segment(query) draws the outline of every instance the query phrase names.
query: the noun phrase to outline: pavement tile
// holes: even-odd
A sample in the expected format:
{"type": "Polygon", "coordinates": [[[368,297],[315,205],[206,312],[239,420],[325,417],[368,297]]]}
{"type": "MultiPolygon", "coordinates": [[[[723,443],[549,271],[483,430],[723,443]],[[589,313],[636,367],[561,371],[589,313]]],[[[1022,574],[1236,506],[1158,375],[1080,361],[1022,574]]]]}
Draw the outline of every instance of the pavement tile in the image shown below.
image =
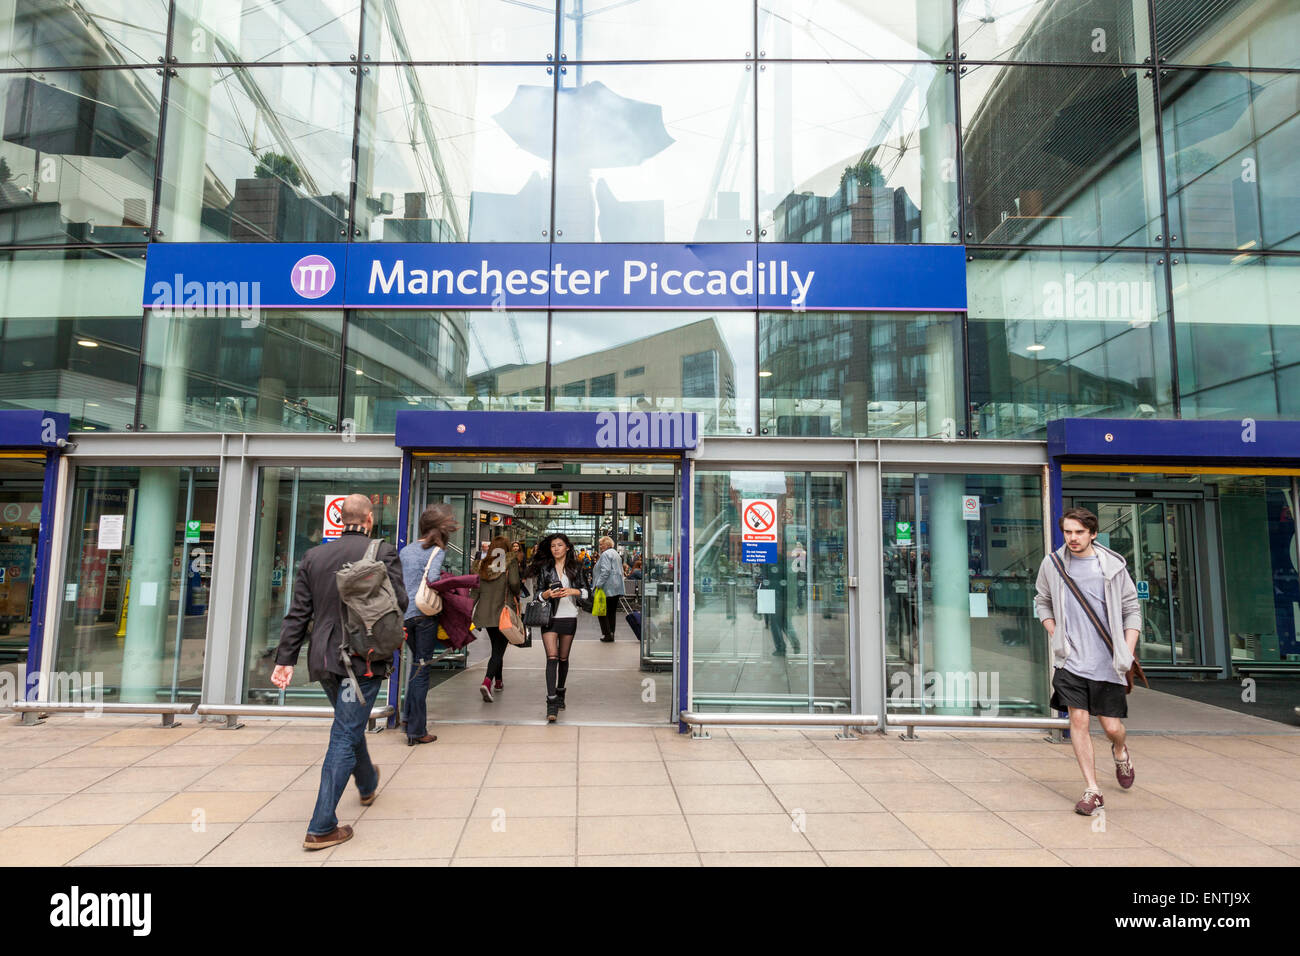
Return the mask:
{"type": "Polygon", "coordinates": [[[331,861],[354,860],[390,860],[428,858],[451,858],[466,824],[464,819],[372,820],[367,817],[356,824],[353,839],[335,848],[331,861]]]}
{"type": "Polygon", "coordinates": [[[473,788],[410,789],[393,787],[381,787],[379,796],[363,813],[363,822],[387,819],[423,819],[446,818],[462,819],[469,815],[478,791],[473,788]]]}
{"type": "Polygon", "coordinates": [[[413,859],[391,860],[363,859],[335,859],[325,861],[323,865],[327,867],[416,867],[426,867],[441,868],[448,867],[452,861],[446,858],[435,858],[431,859],[413,859]]]}
{"type": "Polygon", "coordinates": [[[1001,811],[996,815],[1028,836],[1037,844],[1048,849],[1067,848],[1140,847],[1151,843],[1124,826],[1129,814],[1121,815],[1109,810],[1104,817],[1099,813],[1087,817],[1074,813],[1072,805],[1063,803],[1058,809],[1045,811],[1035,810],[1001,811]]]}
{"type": "MultiPolygon", "coordinates": [[[[1043,782],[1056,781],[1060,782],[1077,781],[1083,788],[1083,778],[1078,763],[1072,758],[1067,760],[1037,757],[1033,758],[999,758],[1000,761],[1008,767],[1029,778],[1043,782]]],[[[1135,767],[1140,774],[1142,769],[1135,767]]]]}
{"type": "Polygon", "coordinates": [[[526,817],[516,816],[503,819],[488,817],[471,817],[466,823],[453,859],[453,866],[457,859],[479,857],[566,857],[571,860],[575,857],[577,820],[571,817],[526,817]]]}
{"type": "Polygon", "coordinates": [[[579,728],[580,745],[591,742],[613,742],[636,743],[651,742],[658,746],[655,734],[656,728],[646,727],[617,727],[586,726],[579,728]]]}
{"type": "Polygon", "coordinates": [[[0,744],[0,770],[30,769],[41,765],[62,755],[74,752],[82,748],[73,745],[51,746],[25,746],[10,744],[8,740],[2,740],[0,744]]]}
{"type": "Polygon", "coordinates": [[[116,865],[123,866],[158,865],[192,865],[205,857],[236,829],[236,824],[210,823],[198,832],[189,824],[153,824],[133,823],[119,828],[112,834],[71,861],[73,865],[82,866],[116,865]]]}
{"type": "Polygon", "coordinates": [[[709,740],[694,740],[687,735],[679,739],[668,741],[661,737],[658,742],[661,756],[665,761],[680,762],[700,761],[711,762],[732,761],[744,759],[744,755],[736,744],[730,741],[717,739],[709,740]]]}
{"type": "Polygon", "coordinates": [[[1006,740],[975,740],[967,742],[972,751],[985,756],[1003,759],[1068,759],[1073,761],[1073,751],[1069,748],[1040,739],[1010,741],[1006,740]]]}
{"type": "Polygon", "coordinates": [[[1300,782],[1300,757],[1278,757],[1262,758],[1248,757],[1243,759],[1250,768],[1258,768],[1300,782]]]}
{"type": "Polygon", "coordinates": [[[250,765],[281,766],[307,766],[321,759],[323,755],[318,747],[282,744],[259,743],[240,750],[229,759],[228,763],[235,766],[250,765]]]}
{"type": "Polygon", "coordinates": [[[1157,847],[1148,846],[1098,849],[1088,848],[1058,848],[1053,850],[1054,854],[1063,859],[1072,866],[1084,866],[1088,867],[1109,866],[1130,868],[1171,867],[1188,866],[1186,862],[1157,847]]]}
{"type": "Polygon", "coordinates": [[[921,755],[915,758],[916,762],[938,777],[951,783],[978,782],[1027,781],[1029,778],[998,760],[978,757],[974,758],[930,757],[921,755]]]}
{"type": "Polygon", "coordinates": [[[850,740],[830,739],[817,739],[813,742],[823,755],[839,760],[890,759],[910,759],[910,753],[895,739],[875,734],[871,734],[850,740]]]}
{"type": "Polygon", "coordinates": [[[951,784],[940,782],[933,783],[913,782],[874,782],[862,784],[863,789],[879,802],[885,809],[893,811],[905,810],[920,811],[977,811],[983,808],[981,804],[951,784]]]}
{"type": "Polygon", "coordinates": [[[1239,779],[1226,784],[1234,789],[1259,798],[1275,806],[1290,809],[1300,809],[1300,789],[1294,781],[1261,771],[1257,774],[1244,775],[1239,779]]]}
{"type": "Polygon", "coordinates": [[[753,740],[745,739],[737,741],[737,745],[744,757],[750,760],[826,759],[827,755],[817,743],[801,737],[792,737],[785,740],[753,740]]]}
{"type": "Polygon", "coordinates": [[[526,743],[575,743],[579,738],[580,727],[574,726],[566,726],[558,724],[517,725],[506,726],[500,739],[501,743],[515,744],[526,743]]]}
{"type": "Polygon", "coordinates": [[[1203,809],[1201,814],[1262,843],[1270,845],[1283,845],[1300,844],[1300,812],[1271,808],[1267,809],[1253,809],[1247,812],[1229,809],[1203,809]]]}
{"type": "Polygon", "coordinates": [[[1250,846],[1170,847],[1167,852],[1195,866],[1222,867],[1286,866],[1291,867],[1300,866],[1300,859],[1274,847],[1259,845],[1250,846]]]}
{"type": "Polygon", "coordinates": [[[440,738],[436,743],[405,748],[409,756],[405,756],[405,763],[411,765],[448,764],[487,764],[492,762],[497,747],[496,743],[444,743],[440,738]]]}
{"type": "Polygon", "coordinates": [[[945,849],[938,851],[939,855],[951,866],[996,867],[1020,867],[1033,866],[1064,867],[1070,865],[1049,850],[1040,848],[1036,849],[989,849],[967,850],[945,849]]]}
{"type": "Polygon", "coordinates": [[[238,766],[226,764],[211,770],[190,784],[186,789],[218,791],[229,790],[260,791],[282,789],[302,775],[303,769],[300,765],[284,766],[238,766]]]}
{"type": "Polygon", "coordinates": [[[789,812],[800,810],[809,813],[881,812],[885,809],[880,802],[871,795],[861,786],[855,783],[814,783],[810,784],[773,784],[770,789],[782,806],[789,812]]]}
{"type": "Polygon", "coordinates": [[[1153,792],[1171,803],[1193,810],[1270,808],[1271,804],[1262,799],[1218,782],[1193,780],[1179,783],[1143,782],[1140,786],[1147,791],[1153,792]]]}
{"type": "Polygon", "coordinates": [[[1296,734],[1287,734],[1247,736],[1247,739],[1271,748],[1295,755],[1300,756],[1300,733],[1296,734]]]}
{"type": "Polygon", "coordinates": [[[594,740],[589,742],[584,738],[579,745],[578,758],[580,762],[647,762],[661,759],[658,744],[652,740],[594,740]]]}
{"type": "Polygon", "coordinates": [[[937,774],[918,762],[907,759],[883,760],[868,761],[839,761],[838,765],[853,780],[861,784],[911,781],[935,783],[942,782],[937,774]]]}
{"type": "MultiPolygon", "coordinates": [[[[249,821],[238,825],[224,824],[232,832],[204,858],[204,864],[220,864],[236,866],[271,863],[294,863],[300,861],[323,862],[331,858],[340,847],[309,851],[302,846],[307,827],[307,817],[296,821],[272,822],[249,821]]],[[[362,837],[359,828],[353,838],[353,842],[362,837]]],[[[340,823],[350,823],[341,813],[340,823]]]]}
{"type": "Polygon", "coordinates": [[[656,758],[652,761],[622,762],[581,762],[578,766],[578,784],[583,786],[652,785],[668,784],[670,780],[665,763],[656,758]]]}
{"type": "Polygon", "coordinates": [[[88,745],[52,758],[39,765],[43,768],[81,767],[110,767],[119,768],[132,765],[150,756],[155,752],[153,748],[133,746],[107,747],[88,745]]]}
{"type": "Polygon", "coordinates": [[[908,850],[823,851],[821,855],[828,866],[865,867],[904,867],[927,866],[943,867],[948,865],[945,860],[934,851],[928,849],[908,850]]]}
{"type": "Polygon", "coordinates": [[[195,766],[210,768],[224,764],[241,755],[249,748],[232,745],[213,744],[205,747],[169,747],[153,751],[147,756],[139,760],[138,767],[195,766]]]}
{"type": "Polygon", "coordinates": [[[893,815],[932,849],[1008,849],[1033,848],[1037,843],[994,813],[981,811],[969,813],[937,812],[898,812],[893,815]]]}
{"type": "Polygon", "coordinates": [[[9,794],[0,796],[0,829],[15,825],[36,813],[67,798],[67,794],[9,794]]]}
{"type": "Polygon", "coordinates": [[[747,813],[743,814],[693,814],[686,817],[696,848],[702,853],[729,852],[786,851],[807,852],[810,848],[809,842],[799,828],[800,822],[787,813],[762,814],[747,813]]]}
{"type": "Polygon", "coordinates": [[[679,815],[683,813],[673,786],[603,786],[585,787],[579,786],[578,791],[578,816],[658,815],[662,814],[679,815]]]}
{"type": "Polygon", "coordinates": [[[700,856],[694,853],[666,853],[662,854],[636,854],[620,855],[608,854],[578,857],[578,867],[639,867],[662,868],[697,867],[701,866],[700,856]]]}
{"type": "Polygon", "coordinates": [[[191,791],[172,796],[159,804],[138,819],[139,823],[182,823],[189,824],[197,820],[196,811],[201,811],[203,820],[209,823],[242,823],[273,799],[277,794],[270,791],[255,792],[239,791],[215,791],[209,792],[191,791]]]}
{"type": "MultiPolygon", "coordinates": [[[[260,823],[296,823],[304,829],[312,816],[317,799],[317,790],[287,790],[276,795],[248,818],[247,822],[260,823]]],[[[359,803],[359,797],[345,793],[335,812],[341,824],[355,824],[359,818],[363,809],[359,803]]],[[[388,793],[399,793],[395,789],[388,793]]],[[[374,806],[380,805],[378,800],[374,806]]]]}
{"type": "MultiPolygon", "coordinates": [[[[438,737],[438,743],[477,744],[495,744],[501,741],[505,727],[498,725],[470,724],[430,723],[429,731],[438,737]]],[[[421,745],[411,749],[419,750],[421,745]]]]}
{"type": "Polygon", "coordinates": [[[825,758],[816,759],[753,760],[753,766],[763,781],[769,784],[798,783],[850,783],[850,778],[835,761],[825,758]]]}
{"type": "Polygon", "coordinates": [[[549,762],[545,763],[495,763],[488,768],[481,784],[486,787],[572,787],[577,785],[577,769],[579,765],[575,762],[549,762]]]}
{"type": "Polygon", "coordinates": [[[556,786],[552,787],[486,787],[477,792],[470,815],[476,817],[490,817],[503,814],[507,820],[513,817],[573,817],[577,815],[578,786],[556,786]]]}
{"type": "Polygon", "coordinates": [[[813,847],[820,851],[847,851],[925,849],[925,844],[894,815],[887,813],[809,813],[804,820],[804,834],[813,847]]]}
{"type": "Polygon", "coordinates": [[[515,763],[528,763],[532,764],[553,762],[568,763],[578,760],[578,748],[576,739],[572,741],[558,742],[537,742],[515,743],[504,741],[498,745],[493,759],[494,764],[515,763]]]}
{"type": "Polygon", "coordinates": [[[169,767],[147,767],[133,766],[113,772],[87,788],[88,793],[101,793],[179,791],[209,772],[210,768],[203,766],[169,767]]]}
{"type": "MultiPolygon", "coordinates": [[[[677,784],[676,789],[677,798],[680,803],[682,812],[686,814],[699,814],[780,813],[783,809],[781,804],[765,784],[700,785],[685,785],[677,784]]],[[[796,786],[815,786],[811,785],[791,785],[796,786]]],[[[837,786],[833,785],[815,785],[820,786],[837,786]]]]}
{"type": "MultiPolygon", "coordinates": [[[[1108,811],[1135,810],[1177,809],[1177,805],[1164,796],[1154,791],[1140,778],[1133,788],[1125,790],[1112,780],[1099,775],[1098,780],[1104,794],[1105,806],[1108,811]]],[[[1046,781],[1041,784],[1059,794],[1072,811],[1073,806],[1082,796],[1085,786],[1082,779],[1070,782],[1046,781]]]]}
{"type": "Polygon", "coordinates": [[[112,732],[95,741],[94,746],[128,746],[167,747],[196,732],[197,728],[178,725],[173,727],[138,728],[112,732]]]}
{"type": "Polygon", "coordinates": [[[725,760],[723,761],[683,761],[667,763],[667,769],[674,785],[680,786],[688,785],[759,784],[763,782],[754,768],[747,760],[725,760]]]}
{"type": "Polygon", "coordinates": [[[684,853],[694,852],[697,848],[693,843],[684,816],[663,814],[648,816],[581,816],[577,818],[577,853],[583,857],[605,855],[684,853]]]}
{"type": "Polygon", "coordinates": [[[957,782],[954,786],[986,809],[996,811],[1037,810],[1050,810],[1073,809],[1060,792],[1035,781],[1021,778],[1017,780],[989,782],[957,782]]]}
{"type": "Polygon", "coordinates": [[[118,825],[91,825],[87,826],[65,826],[11,827],[0,832],[0,858],[6,867],[29,866],[62,866],[120,829],[118,825]]]}
{"type": "Polygon", "coordinates": [[[1169,736],[1166,743],[1181,742],[1211,753],[1236,759],[1266,759],[1279,756],[1273,748],[1242,736],[1234,735],[1199,735],[1192,737],[1169,736]]]}
{"type": "MultiPolygon", "coordinates": [[[[490,765],[470,764],[413,764],[409,762],[384,778],[386,789],[455,789],[476,788],[482,784],[490,765]]],[[[317,782],[313,789],[319,787],[319,771],[316,772],[317,782]]]]}
{"type": "Polygon", "coordinates": [[[488,867],[521,868],[575,867],[575,858],[571,854],[539,857],[456,857],[451,862],[451,867],[488,867]]]}
{"type": "Polygon", "coordinates": [[[170,794],[157,792],[135,792],[131,793],[97,794],[80,793],[72,795],[23,821],[23,826],[55,827],[106,824],[124,824],[132,822],[165,800],[170,794]]]}
{"type": "Polygon", "coordinates": [[[122,771],[109,767],[97,767],[77,768],[28,769],[0,776],[0,794],[11,794],[76,793],[122,771]]]}
{"type": "MultiPolygon", "coordinates": [[[[1110,812],[1116,823],[1151,844],[1166,848],[1181,846],[1247,845],[1253,841],[1238,829],[1230,828],[1211,818],[1208,814],[1234,814],[1235,811],[1208,811],[1204,814],[1180,808],[1161,810],[1136,809],[1110,812]]],[[[1262,814],[1286,811],[1272,811],[1256,810],[1236,816],[1249,818],[1262,814]]],[[[1278,838],[1277,843],[1285,842],[1278,838]]]]}
{"type": "Polygon", "coordinates": [[[827,864],[818,853],[811,851],[787,851],[785,852],[720,852],[700,853],[700,861],[702,866],[783,868],[788,867],[822,867],[827,864]]]}

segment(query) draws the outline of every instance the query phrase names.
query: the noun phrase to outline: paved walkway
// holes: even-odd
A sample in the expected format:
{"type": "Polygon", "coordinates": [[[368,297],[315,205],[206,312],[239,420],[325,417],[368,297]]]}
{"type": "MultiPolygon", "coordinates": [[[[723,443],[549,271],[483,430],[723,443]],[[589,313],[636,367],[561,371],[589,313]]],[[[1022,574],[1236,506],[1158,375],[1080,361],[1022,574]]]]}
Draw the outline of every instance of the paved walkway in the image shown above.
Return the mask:
{"type": "Polygon", "coordinates": [[[1034,733],[925,733],[919,742],[879,736],[840,742],[829,732],[715,731],[713,740],[695,742],[664,727],[437,724],[438,743],[408,749],[401,733],[384,732],[368,738],[383,779],[378,800],[364,809],[351,787],[338,807],[341,821],[357,826],[352,842],[309,854],[300,844],[315,796],[328,731],[325,722],[253,721],[237,732],[193,723],[161,730],[153,719],[59,716],[38,727],[22,727],[12,715],[0,717],[0,859],[8,865],[116,864],[277,865],[422,864],[657,865],[1223,865],[1300,864],[1300,733],[1133,735],[1138,785],[1127,793],[1115,786],[1104,739],[1096,740],[1108,806],[1104,823],[1071,812],[1083,788],[1071,751],[1034,733]]]}

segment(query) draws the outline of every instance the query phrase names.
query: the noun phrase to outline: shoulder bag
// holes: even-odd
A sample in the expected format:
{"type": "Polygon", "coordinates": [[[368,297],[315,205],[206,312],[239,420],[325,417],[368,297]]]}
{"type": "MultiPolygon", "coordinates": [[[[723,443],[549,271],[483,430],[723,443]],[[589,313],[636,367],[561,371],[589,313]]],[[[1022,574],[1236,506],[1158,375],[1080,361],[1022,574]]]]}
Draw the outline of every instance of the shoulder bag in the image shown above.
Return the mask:
{"type": "Polygon", "coordinates": [[[434,558],[442,549],[435,547],[431,553],[421,577],[420,583],[415,596],[416,607],[422,614],[432,617],[441,613],[443,605],[441,593],[431,588],[428,579],[429,570],[434,558]]]}
{"type": "MultiPolygon", "coordinates": [[[[1113,656],[1114,652],[1113,642],[1106,627],[1093,606],[1067,572],[1061,558],[1053,551],[1051,558],[1058,572],[1070,591],[1081,606],[1113,656]]],[[[1135,653],[1133,662],[1126,674],[1126,694],[1133,690],[1135,673],[1149,689],[1149,684],[1135,653]]]]}

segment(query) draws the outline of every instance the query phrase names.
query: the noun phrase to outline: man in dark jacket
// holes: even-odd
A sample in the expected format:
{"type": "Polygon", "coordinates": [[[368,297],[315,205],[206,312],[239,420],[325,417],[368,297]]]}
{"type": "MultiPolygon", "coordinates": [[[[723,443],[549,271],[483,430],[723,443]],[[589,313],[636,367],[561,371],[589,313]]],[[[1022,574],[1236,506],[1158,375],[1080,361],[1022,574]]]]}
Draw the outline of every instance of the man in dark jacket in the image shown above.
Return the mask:
{"type": "MultiPolygon", "coordinates": [[[[335,574],[344,565],[363,558],[370,543],[374,520],[370,499],[360,494],[353,494],[344,499],[341,516],[345,528],[339,538],[311,549],[304,555],[296,576],[291,607],[283,622],[272,681],[279,688],[289,687],[302,643],[310,634],[308,661],[310,679],[320,682],[334,709],[334,720],[324,761],[318,798],[303,846],[310,851],[344,843],[354,835],[351,826],[338,825],[336,809],[349,777],[354,776],[364,807],[375,801],[380,771],[371,762],[365,740],[365,728],[383,679],[387,676],[391,662],[371,662],[371,675],[357,674],[363,700],[358,700],[341,657],[343,625],[335,574]]],[[[397,600],[404,611],[408,600],[397,550],[390,544],[381,541],[375,558],[387,566],[397,600]]],[[[365,665],[358,658],[353,670],[365,665]]]]}

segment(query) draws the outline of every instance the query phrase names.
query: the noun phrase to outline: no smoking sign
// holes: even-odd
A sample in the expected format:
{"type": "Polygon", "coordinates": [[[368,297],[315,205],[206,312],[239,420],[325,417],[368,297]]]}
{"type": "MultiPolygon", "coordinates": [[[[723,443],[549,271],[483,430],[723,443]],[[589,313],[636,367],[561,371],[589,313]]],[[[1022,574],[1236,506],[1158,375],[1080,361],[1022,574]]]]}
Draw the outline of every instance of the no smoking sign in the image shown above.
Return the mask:
{"type": "Polygon", "coordinates": [[[758,564],[776,563],[777,557],[778,511],[776,499],[743,499],[741,511],[742,531],[742,562],[758,564]]]}

